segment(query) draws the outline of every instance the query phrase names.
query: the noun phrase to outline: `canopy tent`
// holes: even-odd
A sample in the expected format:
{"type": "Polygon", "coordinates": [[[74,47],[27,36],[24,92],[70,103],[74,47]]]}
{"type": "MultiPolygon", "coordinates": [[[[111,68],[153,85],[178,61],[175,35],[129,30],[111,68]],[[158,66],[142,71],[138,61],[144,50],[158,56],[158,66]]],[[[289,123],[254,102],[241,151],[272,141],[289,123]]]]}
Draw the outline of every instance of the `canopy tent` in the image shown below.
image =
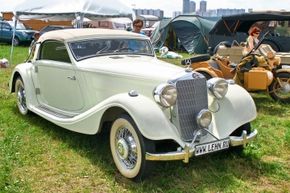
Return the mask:
{"type": "Polygon", "coordinates": [[[207,52],[208,44],[208,34],[212,27],[214,26],[215,22],[199,16],[195,15],[180,15],[170,20],[162,20],[159,25],[154,31],[151,37],[152,42],[155,49],[159,49],[165,45],[171,50],[181,49],[180,48],[181,45],[189,53],[198,53],[198,54],[207,52]]]}
{"type": "MultiPolygon", "coordinates": [[[[123,4],[117,0],[70,0],[69,2],[65,0],[23,0],[23,2],[16,4],[13,11],[16,18],[15,21],[15,27],[18,20],[27,20],[32,19],[56,21],[64,21],[66,20],[71,21],[76,20],[76,27],[82,27],[83,21],[85,17],[91,19],[103,17],[104,18],[125,17],[134,18],[134,13],[132,9],[123,4]]],[[[12,45],[11,50],[10,63],[12,59],[13,46],[12,45]]],[[[14,32],[13,39],[15,35],[15,30],[14,32]]]]}
{"type": "Polygon", "coordinates": [[[66,20],[72,20],[76,18],[81,20],[85,17],[91,19],[103,17],[128,17],[133,18],[133,10],[117,0],[70,0],[69,2],[64,0],[41,0],[43,1],[35,0],[25,0],[23,3],[19,4],[15,7],[16,17],[21,20],[34,19],[49,20],[53,21],[66,20]]]}

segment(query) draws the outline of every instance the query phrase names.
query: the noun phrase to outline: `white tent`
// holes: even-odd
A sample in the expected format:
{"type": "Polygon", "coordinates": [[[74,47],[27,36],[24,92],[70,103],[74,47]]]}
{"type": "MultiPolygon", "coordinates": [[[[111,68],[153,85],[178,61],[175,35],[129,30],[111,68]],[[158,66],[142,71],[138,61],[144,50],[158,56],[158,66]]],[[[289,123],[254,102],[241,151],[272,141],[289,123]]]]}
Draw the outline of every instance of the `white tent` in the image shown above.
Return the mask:
{"type": "MultiPolygon", "coordinates": [[[[83,21],[85,17],[90,19],[101,18],[127,17],[133,19],[135,16],[133,10],[117,0],[60,0],[20,0],[22,3],[15,4],[14,8],[15,22],[15,27],[18,20],[27,20],[32,19],[56,21],[62,21],[66,20],[71,21],[75,20],[77,24],[76,27],[82,27],[83,21]]],[[[12,63],[13,44],[11,48],[10,62],[12,63]]],[[[13,40],[15,36],[15,31],[14,29],[13,40]]]]}
{"type": "Polygon", "coordinates": [[[63,0],[26,0],[15,7],[16,17],[21,20],[33,19],[50,20],[54,21],[65,20],[72,20],[79,17],[81,21],[84,17],[92,19],[103,17],[129,17],[133,20],[134,14],[132,9],[123,4],[117,0],[69,0],[71,1],[63,0]]]}

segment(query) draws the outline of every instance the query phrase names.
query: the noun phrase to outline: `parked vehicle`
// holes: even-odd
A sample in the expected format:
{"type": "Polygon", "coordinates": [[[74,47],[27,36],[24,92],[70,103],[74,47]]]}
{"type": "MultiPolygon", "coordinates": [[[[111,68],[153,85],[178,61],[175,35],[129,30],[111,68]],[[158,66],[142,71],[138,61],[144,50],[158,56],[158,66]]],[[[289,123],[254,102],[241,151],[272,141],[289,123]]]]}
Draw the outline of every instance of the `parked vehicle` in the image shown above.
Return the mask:
{"type": "Polygon", "coordinates": [[[12,74],[10,84],[10,91],[15,92],[19,111],[24,115],[31,111],[52,122],[64,128],[77,132],[92,135],[106,130],[110,130],[110,148],[115,165],[123,176],[133,179],[140,179],[147,174],[153,161],[176,160],[182,160],[187,163],[191,157],[198,156],[236,146],[240,147],[253,140],[257,134],[257,130],[251,130],[250,122],[256,118],[256,108],[253,100],[246,90],[239,86],[221,78],[215,78],[207,81],[201,74],[158,60],[155,55],[148,37],[139,34],[116,30],[94,29],[67,29],[48,32],[39,37],[34,56],[28,62],[17,65],[12,74]]]}
{"type": "MultiPolygon", "coordinates": [[[[270,46],[266,44],[262,44],[264,39],[262,39],[259,43],[249,54],[245,56],[241,60],[245,65],[241,70],[243,78],[243,81],[239,83],[248,91],[256,91],[263,90],[269,93],[269,94],[274,100],[284,102],[290,102],[290,66],[285,64],[281,63],[281,58],[278,56],[275,57],[275,52],[270,46]],[[263,56],[259,56],[260,53],[263,56]]],[[[232,79],[235,77],[237,81],[241,81],[237,79],[236,72],[237,64],[233,63],[228,59],[233,56],[237,56],[239,52],[241,59],[243,47],[242,46],[238,46],[227,48],[224,46],[218,47],[217,53],[212,58],[208,55],[203,55],[183,60],[181,64],[186,64],[190,66],[193,70],[198,72],[204,75],[208,79],[215,77],[219,77],[227,79],[232,79]],[[220,53],[225,53],[220,51],[221,50],[227,49],[226,50],[226,56],[221,56],[220,53]]]]}
{"type": "Polygon", "coordinates": [[[56,25],[48,25],[46,26],[39,30],[41,31],[39,31],[40,35],[41,35],[49,31],[59,30],[64,29],[69,29],[74,27],[70,26],[56,25]]]}
{"type": "Polygon", "coordinates": [[[14,22],[12,21],[0,21],[0,42],[12,43],[12,38],[13,40],[13,45],[17,46],[18,45],[22,43],[28,43],[28,44],[33,40],[33,36],[36,31],[34,30],[30,30],[25,27],[23,23],[18,22],[16,27],[14,40],[13,38],[14,24],[14,22]]]}
{"type": "Polygon", "coordinates": [[[237,43],[245,42],[248,36],[248,32],[251,26],[256,25],[260,26],[264,32],[271,31],[270,35],[265,38],[264,43],[270,45],[275,51],[280,52],[290,52],[290,37],[288,24],[290,20],[290,15],[283,14],[283,12],[278,13],[247,13],[235,15],[224,16],[220,18],[220,19],[211,30],[209,33],[209,41],[210,53],[211,55],[215,54],[214,50],[217,45],[221,42],[228,42],[229,46],[234,42],[239,42],[237,43]],[[278,26],[272,26],[272,23],[278,24],[278,26]]]}

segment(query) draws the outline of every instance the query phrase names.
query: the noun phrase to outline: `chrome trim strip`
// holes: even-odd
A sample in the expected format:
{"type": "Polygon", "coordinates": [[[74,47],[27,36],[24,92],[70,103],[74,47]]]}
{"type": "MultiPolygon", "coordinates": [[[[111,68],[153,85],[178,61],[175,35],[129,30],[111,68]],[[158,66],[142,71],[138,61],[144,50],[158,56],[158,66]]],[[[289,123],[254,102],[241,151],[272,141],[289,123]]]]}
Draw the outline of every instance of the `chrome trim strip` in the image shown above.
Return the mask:
{"type": "MultiPolygon", "coordinates": [[[[157,154],[151,153],[146,152],[145,160],[156,161],[164,161],[177,160],[181,160],[185,163],[188,163],[190,158],[194,156],[195,156],[195,147],[190,148],[189,146],[185,146],[185,148],[181,151],[179,151],[164,153],[157,154]]],[[[237,146],[244,145],[248,143],[254,139],[257,136],[258,132],[259,131],[255,130],[248,135],[247,134],[245,129],[240,137],[236,136],[230,136],[230,146],[237,146]]]]}

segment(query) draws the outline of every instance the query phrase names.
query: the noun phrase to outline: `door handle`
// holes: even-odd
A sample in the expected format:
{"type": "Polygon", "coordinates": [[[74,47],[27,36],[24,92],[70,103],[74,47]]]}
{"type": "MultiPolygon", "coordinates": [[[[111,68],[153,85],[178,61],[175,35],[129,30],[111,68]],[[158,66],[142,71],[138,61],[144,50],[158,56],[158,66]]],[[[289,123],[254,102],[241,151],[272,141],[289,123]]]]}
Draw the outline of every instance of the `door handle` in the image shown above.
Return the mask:
{"type": "Polygon", "coordinates": [[[68,79],[72,80],[76,80],[76,77],[74,76],[67,76],[68,79]]]}

